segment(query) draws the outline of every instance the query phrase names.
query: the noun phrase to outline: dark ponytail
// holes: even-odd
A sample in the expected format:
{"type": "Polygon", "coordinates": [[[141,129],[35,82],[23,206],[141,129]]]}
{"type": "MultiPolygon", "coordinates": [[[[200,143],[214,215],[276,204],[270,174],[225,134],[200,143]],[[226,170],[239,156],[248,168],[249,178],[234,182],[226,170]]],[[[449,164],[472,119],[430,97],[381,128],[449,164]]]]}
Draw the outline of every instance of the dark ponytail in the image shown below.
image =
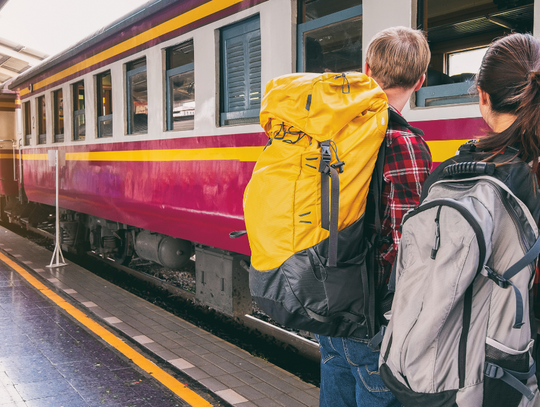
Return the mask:
{"type": "Polygon", "coordinates": [[[489,95],[492,110],[495,114],[500,113],[509,113],[517,116],[515,122],[507,129],[499,133],[492,132],[481,138],[477,144],[477,148],[494,153],[492,157],[505,150],[508,145],[518,148],[522,161],[534,163],[532,168],[535,173],[539,166],[540,144],[540,43],[535,38],[528,34],[511,34],[496,41],[491,45],[484,57],[477,79],[477,85],[489,95]]]}

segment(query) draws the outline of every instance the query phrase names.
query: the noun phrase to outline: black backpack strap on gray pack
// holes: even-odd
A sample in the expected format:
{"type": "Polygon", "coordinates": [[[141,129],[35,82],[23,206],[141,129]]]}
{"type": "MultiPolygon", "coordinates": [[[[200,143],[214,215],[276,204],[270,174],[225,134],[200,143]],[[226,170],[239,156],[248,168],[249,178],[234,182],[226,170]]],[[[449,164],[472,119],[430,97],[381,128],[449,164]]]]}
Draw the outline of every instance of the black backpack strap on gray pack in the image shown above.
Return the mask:
{"type": "Polygon", "coordinates": [[[513,328],[518,329],[524,324],[523,319],[523,300],[520,292],[510,280],[513,277],[522,270],[537,259],[540,254],[540,236],[534,244],[522,258],[509,268],[501,275],[498,274],[488,267],[486,265],[487,276],[501,288],[507,288],[512,285],[516,298],[516,312],[515,323],[513,328]]]}
{"type": "MultiPolygon", "coordinates": [[[[386,136],[380,148],[373,176],[375,180],[372,184],[372,190],[375,208],[374,223],[376,233],[374,245],[374,250],[378,250],[378,246],[375,242],[379,243],[381,239],[382,229],[380,213],[380,206],[382,191],[382,187],[384,172],[384,165],[386,157],[386,136]]],[[[417,134],[424,135],[423,131],[410,125],[405,118],[391,107],[388,107],[388,121],[395,123],[402,127],[406,128],[417,134]]],[[[386,329],[386,325],[382,325],[377,333],[373,336],[367,346],[374,351],[378,351],[383,340],[386,329]]],[[[378,284],[384,284],[387,278],[391,279],[388,286],[388,291],[392,293],[395,292],[395,266],[393,266],[389,277],[388,275],[377,276],[377,279],[382,279],[383,281],[378,280],[378,284]]],[[[375,306],[375,303],[370,306],[375,306]]]]}
{"type": "Polygon", "coordinates": [[[533,364],[528,372],[519,372],[503,368],[493,363],[485,362],[484,373],[487,377],[501,380],[521,393],[531,402],[534,398],[534,394],[527,386],[522,383],[522,381],[526,381],[536,373],[536,365],[534,362],[533,364]]]}

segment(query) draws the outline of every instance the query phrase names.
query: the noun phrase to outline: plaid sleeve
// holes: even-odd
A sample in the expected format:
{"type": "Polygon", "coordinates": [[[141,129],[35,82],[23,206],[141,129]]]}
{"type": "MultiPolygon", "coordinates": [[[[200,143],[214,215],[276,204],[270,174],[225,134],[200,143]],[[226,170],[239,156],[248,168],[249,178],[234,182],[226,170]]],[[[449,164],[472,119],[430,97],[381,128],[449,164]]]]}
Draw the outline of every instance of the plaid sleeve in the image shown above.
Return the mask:
{"type": "Polygon", "coordinates": [[[386,262],[393,264],[401,236],[400,227],[403,218],[407,211],[416,207],[419,203],[423,184],[430,173],[432,165],[431,155],[428,146],[422,138],[406,129],[392,129],[388,139],[391,143],[387,148],[384,176],[385,186],[383,193],[382,202],[384,206],[384,222],[383,230],[392,236],[393,244],[388,245],[381,255],[386,262]]]}

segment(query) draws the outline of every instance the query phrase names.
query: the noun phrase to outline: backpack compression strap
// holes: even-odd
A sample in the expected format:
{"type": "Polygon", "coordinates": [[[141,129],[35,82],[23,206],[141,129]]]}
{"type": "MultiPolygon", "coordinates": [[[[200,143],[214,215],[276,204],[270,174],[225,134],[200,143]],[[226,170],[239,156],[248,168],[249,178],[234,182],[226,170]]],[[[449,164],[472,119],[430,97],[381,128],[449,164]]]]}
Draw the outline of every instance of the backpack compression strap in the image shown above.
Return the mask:
{"type": "Polygon", "coordinates": [[[519,372],[503,368],[497,365],[487,362],[486,361],[484,368],[484,374],[488,377],[501,380],[521,393],[531,401],[534,399],[534,393],[521,381],[526,381],[535,374],[537,364],[533,363],[528,372],[519,372]]]}
{"type": "Polygon", "coordinates": [[[509,268],[501,275],[498,274],[485,265],[487,276],[500,287],[503,288],[513,287],[516,298],[516,316],[513,328],[518,329],[523,325],[523,301],[521,293],[510,280],[515,275],[537,259],[540,254],[540,236],[534,244],[522,258],[509,268]]]}
{"type": "Polygon", "coordinates": [[[331,150],[331,141],[327,140],[320,143],[321,149],[321,157],[319,171],[321,174],[321,227],[330,232],[329,237],[328,267],[337,267],[338,233],[339,211],[339,177],[337,167],[341,173],[344,163],[340,161],[336,152],[337,163],[331,165],[330,162],[332,157],[331,150]],[[329,179],[331,177],[331,192],[330,190],[329,179]],[[331,201],[329,206],[329,197],[331,201]]]}
{"type": "MultiPolygon", "coordinates": [[[[338,237],[339,215],[339,173],[343,172],[343,168],[344,162],[340,161],[332,141],[328,140],[320,143],[321,151],[321,157],[319,171],[321,174],[321,227],[330,232],[329,239],[328,267],[337,267],[338,237]],[[332,149],[333,147],[338,163],[330,164],[332,157],[332,149]],[[328,184],[331,178],[331,186],[328,184]]],[[[417,134],[424,135],[423,131],[410,125],[400,114],[391,107],[388,107],[388,120],[408,129],[417,134]]],[[[376,194],[376,212],[379,212],[378,203],[382,189],[382,170],[381,172],[379,190],[376,194]]],[[[380,235],[381,226],[379,214],[375,218],[376,233],[380,235]]],[[[382,167],[384,164],[384,154],[383,156],[382,167]]],[[[377,177],[379,172],[375,171],[377,177]]],[[[383,138],[383,145],[385,141],[383,138]]]]}

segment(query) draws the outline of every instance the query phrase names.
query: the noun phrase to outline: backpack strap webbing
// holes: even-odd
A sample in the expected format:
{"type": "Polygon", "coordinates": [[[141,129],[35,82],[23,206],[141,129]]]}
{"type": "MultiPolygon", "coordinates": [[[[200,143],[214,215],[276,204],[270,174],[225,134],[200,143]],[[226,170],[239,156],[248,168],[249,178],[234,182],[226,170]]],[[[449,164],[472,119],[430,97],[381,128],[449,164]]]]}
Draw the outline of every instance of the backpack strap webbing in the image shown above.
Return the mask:
{"type": "Polygon", "coordinates": [[[531,401],[534,399],[534,393],[524,384],[520,381],[526,381],[536,373],[536,365],[534,362],[528,372],[519,372],[503,368],[493,363],[485,362],[484,373],[487,377],[501,380],[521,393],[531,401]]]}
{"type": "Polygon", "coordinates": [[[535,261],[540,254],[540,236],[523,257],[510,267],[501,275],[499,275],[489,268],[490,267],[485,266],[488,278],[495,282],[499,287],[504,288],[513,287],[516,298],[516,313],[515,322],[513,328],[518,329],[524,324],[523,319],[524,309],[522,296],[519,289],[509,280],[531,263],[535,261]]]}
{"type": "Polygon", "coordinates": [[[330,141],[324,141],[320,143],[321,147],[321,157],[319,171],[321,174],[321,227],[326,230],[329,230],[329,240],[328,267],[337,267],[338,236],[339,216],[339,175],[334,165],[329,165],[332,157],[330,141]],[[331,179],[331,185],[328,184],[331,179]]]}

